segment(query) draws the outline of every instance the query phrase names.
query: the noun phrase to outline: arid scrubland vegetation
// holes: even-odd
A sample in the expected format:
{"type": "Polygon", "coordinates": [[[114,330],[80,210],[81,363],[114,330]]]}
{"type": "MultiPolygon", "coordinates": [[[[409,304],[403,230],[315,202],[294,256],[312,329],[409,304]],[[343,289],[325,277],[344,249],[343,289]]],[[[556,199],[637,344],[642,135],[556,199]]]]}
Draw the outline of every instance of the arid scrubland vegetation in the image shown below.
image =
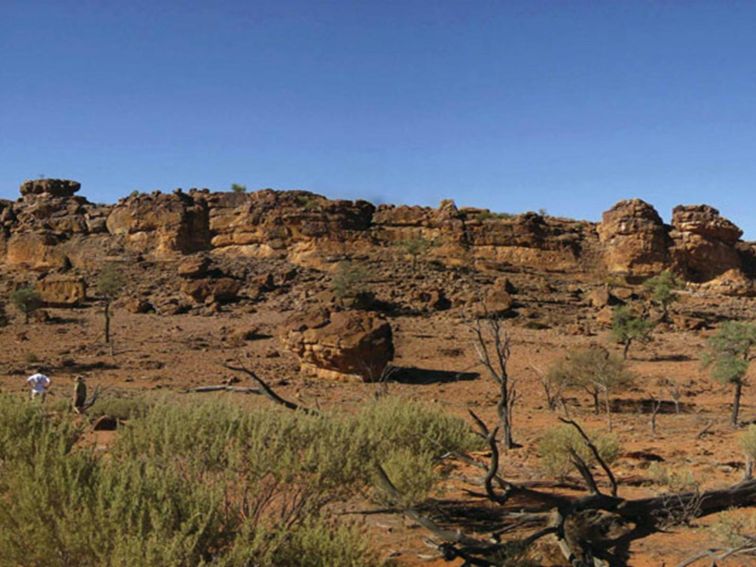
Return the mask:
{"type": "Polygon", "coordinates": [[[25,182],[18,202],[0,201],[0,320],[0,495],[0,565],[271,565],[343,566],[380,565],[747,565],[756,562],[756,480],[756,407],[752,390],[756,350],[753,243],[742,242],[740,230],[708,206],[677,207],[669,226],[642,200],[622,201],[597,224],[534,213],[497,214],[444,201],[438,209],[337,201],[305,192],[248,191],[241,185],[226,193],[134,194],[112,206],[95,205],[76,195],[78,184],[60,179],[25,182]],[[53,380],[47,400],[29,400],[25,377],[39,368],[53,380]],[[74,377],[84,375],[88,401],[73,412],[74,377]]]}

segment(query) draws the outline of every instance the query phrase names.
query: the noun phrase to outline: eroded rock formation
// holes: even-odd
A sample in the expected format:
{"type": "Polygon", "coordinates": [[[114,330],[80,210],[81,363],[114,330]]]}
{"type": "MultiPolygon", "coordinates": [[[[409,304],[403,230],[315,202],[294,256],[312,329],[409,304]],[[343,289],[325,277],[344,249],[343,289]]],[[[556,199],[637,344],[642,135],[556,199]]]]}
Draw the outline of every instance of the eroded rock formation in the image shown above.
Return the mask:
{"type": "MultiPolygon", "coordinates": [[[[194,189],[186,192],[134,194],[111,206],[93,204],[76,194],[80,186],[75,181],[42,179],[24,182],[21,189],[22,197],[16,201],[0,201],[0,259],[4,264],[43,271],[92,268],[110,257],[129,253],[156,260],[180,260],[184,255],[202,252],[209,256],[273,258],[320,270],[330,269],[335,262],[351,258],[406,258],[406,243],[419,239],[431,244],[423,253],[423,259],[496,274],[506,269],[579,274],[583,277],[604,277],[607,272],[639,281],[670,267],[692,283],[706,283],[731,293],[752,293],[755,258],[753,243],[741,242],[741,230],[708,205],[676,207],[671,226],[665,225],[652,205],[636,199],[619,202],[606,213],[598,224],[531,213],[516,215],[497,214],[483,209],[459,208],[451,201],[442,201],[440,208],[384,205],[377,207],[365,201],[332,200],[306,191],[276,191],[268,189],[251,193],[218,193],[194,189]]],[[[186,293],[198,302],[216,295],[200,284],[187,284],[186,293]]]]}

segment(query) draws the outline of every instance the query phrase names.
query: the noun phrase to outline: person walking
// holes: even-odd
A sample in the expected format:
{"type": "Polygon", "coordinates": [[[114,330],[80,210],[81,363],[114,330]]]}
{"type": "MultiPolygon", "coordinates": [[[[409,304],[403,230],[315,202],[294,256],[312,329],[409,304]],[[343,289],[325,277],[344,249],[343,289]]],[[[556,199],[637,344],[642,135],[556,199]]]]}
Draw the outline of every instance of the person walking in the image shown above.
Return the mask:
{"type": "Polygon", "coordinates": [[[87,396],[87,387],[82,375],[78,375],[75,379],[73,395],[73,408],[76,413],[79,414],[83,412],[85,408],[87,396]]]}
{"type": "Polygon", "coordinates": [[[40,397],[42,402],[45,400],[49,386],[50,386],[51,382],[50,378],[43,374],[39,368],[32,375],[27,378],[27,383],[29,383],[31,387],[31,399],[33,400],[38,397],[40,397]]]}

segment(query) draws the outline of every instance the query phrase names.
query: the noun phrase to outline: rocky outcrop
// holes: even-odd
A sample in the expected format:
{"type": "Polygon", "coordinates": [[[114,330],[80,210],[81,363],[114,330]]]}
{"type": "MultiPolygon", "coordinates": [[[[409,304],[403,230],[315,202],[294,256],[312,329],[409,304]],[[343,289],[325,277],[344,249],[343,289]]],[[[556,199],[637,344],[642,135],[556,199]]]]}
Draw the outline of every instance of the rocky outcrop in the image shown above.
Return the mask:
{"type": "Polygon", "coordinates": [[[113,207],[106,221],[107,230],[110,234],[123,237],[130,248],[162,258],[204,250],[210,247],[209,217],[207,204],[204,199],[197,199],[179,190],[170,195],[157,192],[150,194],[137,194],[120,201],[113,207]]]}
{"type": "Polygon", "coordinates": [[[75,181],[60,179],[37,179],[35,180],[28,180],[23,182],[20,187],[20,192],[22,196],[47,194],[54,197],[70,197],[80,190],[81,184],[75,181]]]}
{"type": "Polygon", "coordinates": [[[743,232],[730,221],[720,216],[719,211],[707,205],[676,206],[673,211],[671,236],[674,243],[672,256],[675,267],[687,279],[694,282],[707,282],[731,270],[740,270],[742,266],[741,258],[736,246],[743,232]]]}
{"type": "MultiPolygon", "coordinates": [[[[244,261],[244,257],[269,258],[329,272],[338,261],[354,259],[364,263],[380,257],[415,263],[418,259],[495,275],[504,270],[568,273],[590,278],[606,271],[640,281],[670,267],[691,282],[711,283],[710,289],[738,293],[751,288],[756,266],[754,245],[740,241],[741,230],[706,205],[676,207],[671,226],[665,226],[654,207],[638,199],[621,201],[604,214],[599,225],[533,213],[510,215],[473,208],[458,208],[451,200],[443,201],[439,207],[373,205],[365,201],[331,200],[311,192],[263,190],[251,193],[219,193],[194,189],[187,192],[134,194],[111,206],[93,204],[76,194],[80,186],[76,181],[50,179],[26,181],[21,188],[22,198],[14,202],[0,200],[0,259],[9,265],[39,270],[94,269],[108,257],[126,254],[151,260],[180,260],[184,255],[198,253],[213,260],[244,261]]],[[[232,294],[212,292],[217,274],[207,278],[201,265],[205,260],[192,258],[178,273],[187,278],[208,280],[205,284],[185,284],[185,293],[199,303],[232,294]]],[[[426,309],[441,309],[446,303],[431,295],[414,299],[426,309]]],[[[489,299],[505,310],[510,298],[502,294],[489,299]]],[[[244,274],[229,274],[244,288],[244,274]]],[[[234,287],[227,281],[223,290],[234,287]]]]}
{"type": "Polygon", "coordinates": [[[374,381],[379,379],[387,365],[393,358],[394,352],[391,327],[388,322],[375,314],[359,311],[344,311],[332,313],[320,312],[313,313],[289,323],[284,333],[283,340],[285,346],[300,358],[301,372],[325,379],[374,381]]]}
{"type": "Polygon", "coordinates": [[[51,275],[36,283],[36,288],[40,295],[42,300],[47,306],[54,307],[71,307],[79,305],[86,298],[86,284],[83,278],[79,277],[62,275],[51,275]]]}
{"type": "Polygon", "coordinates": [[[12,234],[7,243],[6,260],[8,265],[25,267],[36,270],[65,269],[70,265],[69,259],[59,246],[60,241],[51,231],[41,232],[19,232],[12,234]]]}
{"type": "Polygon", "coordinates": [[[671,242],[665,226],[657,212],[651,205],[639,199],[622,200],[604,213],[598,228],[599,239],[604,248],[604,261],[609,272],[621,274],[634,278],[643,278],[652,276],[664,270],[669,264],[669,249],[671,242]]]}

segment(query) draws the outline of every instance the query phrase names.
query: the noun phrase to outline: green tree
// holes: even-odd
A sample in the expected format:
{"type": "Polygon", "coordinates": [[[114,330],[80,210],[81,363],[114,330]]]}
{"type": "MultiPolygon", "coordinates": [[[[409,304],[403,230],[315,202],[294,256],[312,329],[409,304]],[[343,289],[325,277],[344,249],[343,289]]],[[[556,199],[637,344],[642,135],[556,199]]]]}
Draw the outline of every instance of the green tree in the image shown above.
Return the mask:
{"type": "Polygon", "coordinates": [[[125,285],[125,279],[121,271],[114,264],[107,264],[101,271],[97,278],[96,283],[99,295],[103,302],[104,329],[105,341],[107,344],[111,344],[111,310],[112,302],[118,297],[125,285]]]}
{"type": "Polygon", "coordinates": [[[403,240],[398,243],[402,250],[411,257],[411,269],[415,273],[418,259],[428,253],[434,245],[434,242],[421,236],[403,240]]]}
{"type": "Polygon", "coordinates": [[[703,366],[709,368],[713,379],[722,384],[731,384],[734,388],[734,394],[731,418],[731,424],[737,427],[742,391],[747,377],[747,373],[750,362],[750,353],[752,348],[756,343],[756,324],[731,321],[722,324],[717,333],[708,340],[708,349],[703,358],[703,366]]]}
{"type": "Polygon", "coordinates": [[[650,339],[650,334],[654,326],[652,322],[642,316],[636,315],[628,306],[619,306],[614,311],[612,325],[612,333],[616,340],[623,345],[623,358],[627,360],[630,347],[633,342],[648,342],[650,339]]]}
{"type": "Polygon", "coordinates": [[[666,270],[648,280],[643,284],[649,292],[651,297],[651,301],[662,310],[661,321],[667,322],[669,317],[669,306],[679,298],[676,291],[682,288],[682,284],[670,270],[666,270]]]}
{"type": "Polygon", "coordinates": [[[247,189],[246,185],[236,183],[232,183],[231,186],[231,191],[235,193],[246,193],[247,189]]]}
{"type": "Polygon", "coordinates": [[[610,397],[613,392],[631,386],[634,381],[634,375],[627,369],[624,360],[612,354],[605,349],[597,346],[586,348],[569,352],[564,359],[559,361],[550,368],[548,372],[550,379],[564,384],[569,387],[582,388],[592,396],[595,414],[600,413],[600,398],[603,394],[608,423],[611,430],[611,412],[610,397]]]}
{"type": "Polygon", "coordinates": [[[43,305],[41,295],[31,286],[25,286],[16,289],[10,296],[11,301],[16,308],[22,313],[24,314],[26,324],[28,324],[30,315],[43,305]]]}

